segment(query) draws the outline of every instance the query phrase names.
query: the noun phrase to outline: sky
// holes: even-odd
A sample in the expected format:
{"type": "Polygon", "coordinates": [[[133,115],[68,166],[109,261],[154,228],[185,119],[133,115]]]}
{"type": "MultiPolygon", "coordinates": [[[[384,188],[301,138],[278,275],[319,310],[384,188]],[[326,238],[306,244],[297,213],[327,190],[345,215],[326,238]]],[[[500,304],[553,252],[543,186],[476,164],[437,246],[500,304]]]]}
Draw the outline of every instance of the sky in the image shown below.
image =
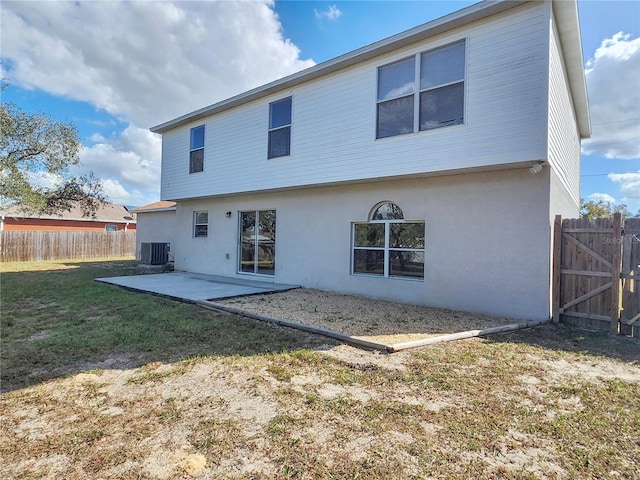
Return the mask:
{"type": "MultiPolygon", "coordinates": [[[[83,141],[80,156],[83,166],[71,173],[87,174],[91,170],[101,181],[111,202],[137,207],[160,199],[161,137],[148,131],[155,125],[348,52],[476,3],[462,0],[364,1],[283,1],[279,0],[167,1],[1,1],[0,6],[0,75],[10,86],[2,94],[2,102],[11,101],[27,112],[43,111],[59,119],[75,123],[83,141]]],[[[631,214],[640,211],[640,1],[578,0],[578,4],[593,137],[582,142],[581,196],[585,199],[627,205],[631,214]]]]}

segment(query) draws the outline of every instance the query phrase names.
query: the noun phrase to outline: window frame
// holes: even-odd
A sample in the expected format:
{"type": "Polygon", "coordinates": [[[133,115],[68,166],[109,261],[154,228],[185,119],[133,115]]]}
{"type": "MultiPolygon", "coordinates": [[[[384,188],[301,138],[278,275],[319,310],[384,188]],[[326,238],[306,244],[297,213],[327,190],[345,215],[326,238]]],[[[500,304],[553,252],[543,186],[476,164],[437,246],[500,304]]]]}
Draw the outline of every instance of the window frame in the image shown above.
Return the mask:
{"type": "Polygon", "coordinates": [[[116,224],[105,224],[105,231],[108,232],[117,232],[118,230],[118,228],[116,224]]]}
{"type": "Polygon", "coordinates": [[[269,102],[268,130],[267,147],[267,159],[272,159],[291,156],[292,131],[293,115],[293,96],[292,95],[269,102]],[[288,131],[288,146],[285,154],[274,154],[272,150],[272,138],[276,132],[282,132],[284,131],[288,131]],[[290,122],[281,124],[277,123],[274,127],[274,106],[284,102],[289,101],[289,110],[288,114],[290,122]]]}
{"type": "Polygon", "coordinates": [[[466,89],[467,77],[468,41],[466,37],[428,50],[417,52],[411,55],[380,66],[376,70],[376,111],[375,134],[376,140],[414,133],[435,130],[446,127],[466,124],[466,109],[467,101],[466,89]],[[462,118],[460,122],[439,125],[428,128],[422,128],[422,101],[424,94],[460,84],[462,85],[462,118]],[[462,79],[450,81],[422,88],[422,69],[423,58],[429,54],[452,47],[459,44],[463,44],[463,72],[462,79]],[[381,127],[380,118],[381,106],[412,97],[413,130],[380,136],[381,127]],[[387,98],[380,98],[381,78],[381,70],[398,65],[409,60],[413,60],[414,80],[410,93],[403,93],[387,98]]]}
{"type": "Polygon", "coordinates": [[[193,211],[193,225],[192,232],[193,238],[208,238],[208,227],[209,223],[208,218],[208,210],[193,211]],[[198,216],[202,214],[206,214],[207,218],[207,222],[198,222],[198,216]],[[198,227],[203,227],[207,227],[204,229],[204,233],[198,231],[198,227]]]}
{"type": "Polygon", "coordinates": [[[260,276],[268,278],[274,278],[276,271],[277,222],[277,209],[273,208],[267,208],[258,210],[243,210],[238,212],[238,235],[237,240],[238,248],[237,257],[238,259],[236,268],[238,274],[260,276]],[[260,252],[260,240],[259,238],[264,230],[258,228],[261,224],[261,214],[269,214],[273,215],[273,249],[272,268],[265,268],[260,266],[260,260],[262,256],[260,252]],[[249,242],[243,242],[244,238],[243,216],[246,214],[253,214],[253,227],[254,237],[252,243],[252,267],[251,271],[244,269],[243,264],[244,259],[243,250],[249,242]]]}
{"type": "MultiPolygon", "coordinates": [[[[407,220],[400,218],[372,219],[376,212],[383,206],[387,204],[398,207],[391,202],[383,202],[376,205],[372,211],[368,221],[351,222],[351,274],[358,276],[366,276],[380,278],[387,278],[417,281],[424,281],[425,272],[426,248],[426,222],[422,220],[407,220]],[[421,248],[411,247],[395,247],[391,245],[391,235],[392,225],[407,224],[421,225],[423,233],[423,245],[421,248]],[[392,254],[395,251],[400,252],[421,253],[423,258],[422,276],[404,275],[391,274],[392,254]],[[383,270],[382,274],[369,272],[360,272],[356,271],[356,251],[372,251],[383,252],[383,270]],[[356,246],[357,237],[356,228],[361,225],[384,225],[384,242],[383,246],[356,246]]],[[[403,217],[402,211],[398,208],[401,216],[403,217]]]]}
{"type": "Polygon", "coordinates": [[[189,159],[189,174],[192,174],[204,172],[205,155],[206,133],[206,125],[202,124],[197,126],[190,129],[190,136],[189,159]],[[202,152],[201,169],[197,170],[194,167],[194,154],[201,151],[202,152]],[[194,135],[195,131],[201,129],[202,129],[202,145],[200,146],[198,145],[194,146],[194,135]]]}

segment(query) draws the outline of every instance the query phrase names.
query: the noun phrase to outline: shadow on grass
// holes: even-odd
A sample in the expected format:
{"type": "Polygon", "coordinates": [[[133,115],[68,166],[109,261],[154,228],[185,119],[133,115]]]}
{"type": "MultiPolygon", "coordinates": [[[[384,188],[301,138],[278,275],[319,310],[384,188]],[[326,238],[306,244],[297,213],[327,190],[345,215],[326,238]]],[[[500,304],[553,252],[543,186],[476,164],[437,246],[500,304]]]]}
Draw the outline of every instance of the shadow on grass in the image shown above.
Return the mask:
{"type": "Polygon", "coordinates": [[[500,343],[504,342],[526,344],[552,350],[569,352],[600,357],[607,357],[631,363],[640,363],[640,340],[623,336],[611,336],[605,333],[586,331],[564,324],[547,324],[538,327],[488,336],[485,340],[495,343],[500,343]]]}
{"type": "Polygon", "coordinates": [[[108,262],[44,262],[28,264],[3,264],[0,281],[2,289],[1,390],[5,392],[89,370],[135,368],[151,362],[170,363],[194,357],[211,356],[252,356],[304,349],[318,349],[337,344],[326,338],[231,315],[205,310],[195,305],[183,303],[153,295],[138,293],[94,281],[95,277],[118,276],[145,273],[132,261],[108,262]]]}

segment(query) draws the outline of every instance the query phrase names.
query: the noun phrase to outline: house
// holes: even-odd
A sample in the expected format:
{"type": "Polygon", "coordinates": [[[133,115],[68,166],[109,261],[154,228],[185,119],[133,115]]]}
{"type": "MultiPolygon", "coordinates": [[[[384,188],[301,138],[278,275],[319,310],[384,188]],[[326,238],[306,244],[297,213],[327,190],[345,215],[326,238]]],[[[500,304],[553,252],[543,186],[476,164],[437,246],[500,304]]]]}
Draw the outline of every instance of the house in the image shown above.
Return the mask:
{"type": "Polygon", "coordinates": [[[19,207],[13,205],[0,209],[0,230],[63,231],[136,231],[136,215],[124,206],[107,203],[102,203],[92,216],[84,216],[81,208],[77,207],[62,211],[56,214],[32,214],[23,212],[19,207]]]}
{"type": "Polygon", "coordinates": [[[169,201],[160,201],[138,207],[131,211],[137,215],[136,248],[136,256],[137,260],[141,260],[142,243],[169,243],[170,247],[174,243],[175,231],[171,226],[175,224],[176,208],[176,203],[169,201]]]}
{"type": "Polygon", "coordinates": [[[281,79],[153,127],[152,131],[162,134],[161,199],[176,202],[173,249],[176,269],[235,277],[249,277],[362,296],[527,319],[543,319],[551,316],[552,230],[554,215],[578,216],[581,140],[591,135],[576,1],[541,1],[487,1],[472,6],[281,79]]]}

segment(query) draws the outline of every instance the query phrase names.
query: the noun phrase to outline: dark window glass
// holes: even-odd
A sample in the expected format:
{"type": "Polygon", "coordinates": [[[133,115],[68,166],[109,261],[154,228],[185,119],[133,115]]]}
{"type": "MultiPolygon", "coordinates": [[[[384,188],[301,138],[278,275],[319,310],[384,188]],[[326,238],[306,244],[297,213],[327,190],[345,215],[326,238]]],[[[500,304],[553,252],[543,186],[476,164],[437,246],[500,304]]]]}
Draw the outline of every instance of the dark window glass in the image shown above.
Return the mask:
{"type": "Polygon", "coordinates": [[[256,231],[255,224],[256,216],[255,212],[242,212],[241,217],[241,249],[240,270],[243,272],[254,273],[255,253],[255,239],[256,231]]]}
{"type": "Polygon", "coordinates": [[[403,213],[399,206],[395,204],[391,203],[384,203],[379,206],[373,214],[371,218],[373,220],[397,220],[404,219],[403,213]]]}
{"type": "Polygon", "coordinates": [[[421,76],[420,89],[426,89],[464,80],[465,70],[465,42],[459,42],[421,55],[421,76]]]}
{"type": "Polygon", "coordinates": [[[279,101],[274,102],[270,104],[270,119],[269,128],[272,129],[278,128],[287,125],[291,124],[292,97],[287,98],[279,101]]]}
{"type": "Polygon", "coordinates": [[[358,249],[354,251],[354,264],[353,269],[354,273],[360,273],[384,275],[384,260],[385,252],[382,250],[372,250],[358,249]]]}
{"type": "Polygon", "coordinates": [[[390,250],[389,253],[390,258],[389,271],[389,276],[398,276],[420,278],[424,278],[424,252],[390,250]]]}
{"type": "Polygon", "coordinates": [[[427,130],[435,128],[453,125],[462,124],[464,119],[464,82],[455,84],[427,91],[420,94],[420,130],[427,130]]]}
{"type": "Polygon", "coordinates": [[[290,147],[291,127],[285,127],[280,129],[269,131],[269,153],[268,158],[273,158],[290,155],[290,147]]]}
{"type": "Polygon", "coordinates": [[[389,240],[390,244],[390,248],[410,248],[415,249],[420,248],[424,248],[424,223],[392,223],[390,226],[390,236],[389,240]]]}
{"type": "Polygon", "coordinates": [[[202,125],[191,129],[190,134],[190,148],[189,169],[189,173],[203,172],[204,160],[205,127],[206,126],[202,125]]]}
{"type": "Polygon", "coordinates": [[[256,212],[254,211],[241,213],[241,239],[240,272],[255,273],[266,275],[275,275],[276,233],[276,210],[266,210],[256,212]]]}
{"type": "Polygon", "coordinates": [[[274,275],[275,271],[275,256],[276,234],[276,214],[275,210],[270,210],[266,211],[260,211],[258,217],[258,235],[257,240],[258,252],[257,273],[263,274],[274,275]]]}
{"type": "Polygon", "coordinates": [[[292,111],[292,97],[274,102],[270,104],[269,117],[268,157],[273,158],[290,155],[291,133],[292,111]]]}
{"type": "Polygon", "coordinates": [[[389,65],[378,68],[378,100],[387,100],[400,97],[405,96],[414,92],[415,78],[415,59],[412,57],[405,60],[389,65]]]}
{"type": "Polygon", "coordinates": [[[190,152],[189,173],[195,173],[203,171],[204,157],[204,149],[197,149],[199,150],[194,150],[190,152]]]}
{"type": "Polygon", "coordinates": [[[413,95],[410,96],[384,102],[378,104],[377,121],[378,121],[377,130],[377,138],[382,138],[409,133],[413,133],[414,115],[414,106],[413,95]]]}
{"type": "Polygon", "coordinates": [[[380,247],[384,248],[385,240],[385,228],[384,224],[357,224],[355,227],[355,237],[354,241],[356,247],[380,247]]]}
{"type": "Polygon", "coordinates": [[[204,146],[205,128],[204,125],[197,127],[191,129],[190,149],[192,150],[205,147],[204,146]]]}
{"type": "Polygon", "coordinates": [[[194,212],[194,237],[207,237],[208,233],[208,212],[194,212]]]}

